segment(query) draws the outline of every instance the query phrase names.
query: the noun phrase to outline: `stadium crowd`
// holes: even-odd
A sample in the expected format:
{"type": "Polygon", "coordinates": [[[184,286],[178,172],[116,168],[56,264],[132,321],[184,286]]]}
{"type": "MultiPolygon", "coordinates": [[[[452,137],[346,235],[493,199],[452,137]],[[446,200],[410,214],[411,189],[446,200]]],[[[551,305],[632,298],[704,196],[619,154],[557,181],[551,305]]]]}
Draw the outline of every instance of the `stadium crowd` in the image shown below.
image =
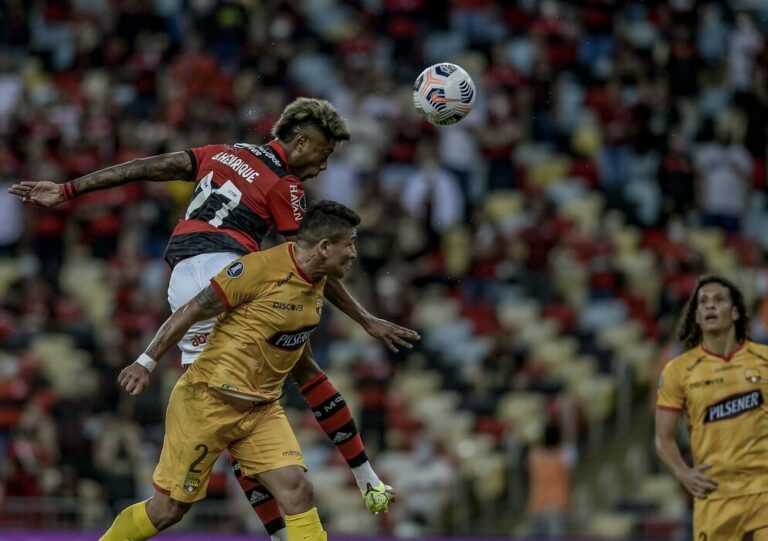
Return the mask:
{"type": "MultiPolygon", "coordinates": [[[[180,371],[178,356],[164,360],[149,391],[137,399],[121,394],[115,380],[120,369],[136,359],[167,315],[165,245],[191,191],[190,184],[140,183],[89,194],[53,209],[25,207],[3,188],[21,179],[66,181],[116,162],[217,142],[264,142],[283,105],[300,94],[326,98],[348,119],[353,138],[337,152],[322,177],[306,187],[314,197],[334,199],[360,212],[359,267],[349,284],[376,315],[419,329],[425,339],[416,350],[395,355],[363,337],[353,323],[336,312],[313,337],[313,350],[354,407],[372,462],[403,497],[378,523],[381,530],[402,534],[467,532],[469,516],[482,517],[484,533],[509,533],[509,509],[525,511],[525,492],[510,490],[527,469],[511,448],[532,448],[558,429],[573,448],[587,449],[618,411],[621,392],[648,393],[660,364],[671,356],[674,319],[700,273],[713,270],[738,280],[754,308],[753,339],[768,340],[768,276],[762,268],[768,243],[768,7],[760,0],[518,0],[212,1],[208,0],[10,1],[0,4],[0,401],[0,500],[49,497],[77,499],[79,526],[102,524],[123,502],[144,495],[162,438],[164,400],[180,371]],[[458,125],[437,129],[418,119],[411,104],[411,83],[425,66],[440,61],[455,61],[471,73],[479,89],[476,109],[458,125]],[[112,506],[105,516],[92,516],[95,501],[112,506]]],[[[354,488],[351,478],[296,394],[287,395],[310,465],[319,477],[318,492],[354,488]]],[[[353,489],[327,522],[329,532],[371,531],[358,495],[353,489]]],[[[527,509],[542,532],[555,526],[569,506],[568,495],[559,494],[551,509],[539,490],[527,509]]],[[[223,464],[209,490],[215,499],[242,499],[223,464]]],[[[17,517],[0,504],[0,524],[13,524],[17,517]]],[[[642,516],[631,527],[642,534],[642,516]]]]}

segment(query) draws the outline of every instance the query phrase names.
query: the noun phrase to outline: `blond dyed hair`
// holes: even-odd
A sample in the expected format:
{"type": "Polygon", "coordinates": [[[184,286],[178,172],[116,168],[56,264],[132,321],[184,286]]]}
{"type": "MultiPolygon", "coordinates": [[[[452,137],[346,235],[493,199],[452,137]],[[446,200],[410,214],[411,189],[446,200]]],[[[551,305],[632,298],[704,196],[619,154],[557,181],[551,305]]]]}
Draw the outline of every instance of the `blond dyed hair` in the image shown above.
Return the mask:
{"type": "Polygon", "coordinates": [[[345,120],[328,100],[301,97],[295,100],[286,106],[280,117],[271,130],[271,134],[282,142],[289,142],[299,131],[308,126],[312,126],[318,129],[332,142],[345,141],[350,139],[350,134],[345,120]]]}

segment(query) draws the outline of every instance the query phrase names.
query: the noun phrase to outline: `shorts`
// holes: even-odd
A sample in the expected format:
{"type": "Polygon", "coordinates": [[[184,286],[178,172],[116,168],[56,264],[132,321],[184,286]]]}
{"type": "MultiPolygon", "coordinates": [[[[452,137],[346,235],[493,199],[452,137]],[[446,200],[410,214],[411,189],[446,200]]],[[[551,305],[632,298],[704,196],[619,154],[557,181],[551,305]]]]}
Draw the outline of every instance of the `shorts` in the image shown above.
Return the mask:
{"type": "Polygon", "coordinates": [[[711,500],[707,499],[695,499],[693,520],[694,532],[693,541],[742,541],[746,535],[756,530],[768,527],[768,492],[765,492],[736,497],[711,500]]]}
{"type": "Polygon", "coordinates": [[[239,463],[242,474],[248,478],[264,472],[283,467],[296,465],[306,469],[298,442],[281,405],[276,401],[257,406],[247,401],[228,397],[202,383],[190,383],[185,372],[174,386],[167,409],[164,441],[159,461],[153,475],[154,488],[178,501],[189,503],[204,499],[213,466],[221,451],[226,448],[239,463]]]}
{"type": "MultiPolygon", "coordinates": [[[[210,284],[210,280],[234,260],[241,256],[234,253],[223,252],[202,254],[182,260],[173,268],[168,287],[168,300],[170,307],[173,312],[188,302],[210,284]]],[[[212,318],[194,324],[179,342],[179,347],[182,352],[182,365],[189,365],[198,357],[207,343],[208,337],[217,318],[212,318]]]]}

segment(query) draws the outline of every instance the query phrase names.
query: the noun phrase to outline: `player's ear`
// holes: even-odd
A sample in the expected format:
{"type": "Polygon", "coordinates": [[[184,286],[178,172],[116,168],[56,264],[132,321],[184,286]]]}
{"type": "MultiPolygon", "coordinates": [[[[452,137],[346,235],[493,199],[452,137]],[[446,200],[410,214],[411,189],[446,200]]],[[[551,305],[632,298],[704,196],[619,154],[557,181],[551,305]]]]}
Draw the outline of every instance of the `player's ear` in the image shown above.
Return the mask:
{"type": "Polygon", "coordinates": [[[320,254],[324,257],[328,257],[330,244],[330,240],[328,239],[322,239],[318,244],[318,250],[320,254]]]}
{"type": "Polygon", "coordinates": [[[740,319],[740,315],[739,311],[736,306],[733,306],[731,310],[731,316],[733,321],[737,321],[740,319]]]}
{"type": "Polygon", "coordinates": [[[306,144],[308,139],[306,134],[302,131],[298,131],[294,137],[293,141],[295,148],[299,151],[303,150],[303,148],[306,144]]]}

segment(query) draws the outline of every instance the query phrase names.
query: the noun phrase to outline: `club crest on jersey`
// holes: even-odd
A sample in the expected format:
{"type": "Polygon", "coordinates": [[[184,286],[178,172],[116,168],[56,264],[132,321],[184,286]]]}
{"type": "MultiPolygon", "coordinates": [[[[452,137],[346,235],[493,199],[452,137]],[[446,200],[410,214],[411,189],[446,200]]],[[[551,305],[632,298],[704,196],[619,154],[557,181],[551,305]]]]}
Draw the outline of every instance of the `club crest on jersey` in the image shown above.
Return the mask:
{"type": "Polygon", "coordinates": [[[747,368],[745,371],[745,376],[746,380],[752,383],[758,383],[761,379],[761,375],[759,369],[751,369],[747,368]]]}
{"type": "Polygon", "coordinates": [[[192,494],[198,491],[200,486],[200,480],[192,477],[187,477],[184,481],[183,486],[185,493],[192,494]]]}
{"type": "Polygon", "coordinates": [[[244,265],[242,261],[236,261],[230,265],[226,272],[227,276],[234,279],[242,275],[244,269],[244,265]]]}

